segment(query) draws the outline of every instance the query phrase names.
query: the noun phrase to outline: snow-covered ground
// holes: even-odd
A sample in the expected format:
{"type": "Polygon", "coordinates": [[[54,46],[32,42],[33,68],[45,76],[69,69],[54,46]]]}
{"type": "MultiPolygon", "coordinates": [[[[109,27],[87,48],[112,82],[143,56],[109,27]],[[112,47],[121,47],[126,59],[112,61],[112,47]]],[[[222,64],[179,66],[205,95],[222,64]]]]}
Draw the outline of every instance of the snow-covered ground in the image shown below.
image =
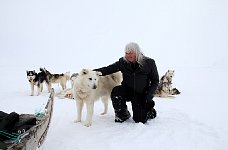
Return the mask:
{"type": "MultiPolygon", "coordinates": [[[[211,1],[205,0],[166,0],[162,1],[148,0],[99,0],[95,1],[89,0],[82,1],[74,0],[20,0],[1,0],[0,5],[0,74],[1,78],[0,95],[0,110],[5,112],[34,113],[46,103],[49,95],[44,85],[44,92],[39,96],[30,96],[30,86],[26,77],[26,70],[34,70],[38,71],[39,67],[45,67],[53,73],[62,73],[68,71],[72,73],[78,72],[83,68],[95,68],[111,64],[124,54],[124,45],[132,41],[138,42],[147,56],[155,59],[161,77],[168,69],[174,69],[176,73],[172,85],[180,90],[181,94],[172,99],[166,98],[154,98],[158,117],[145,124],[135,123],[130,119],[123,123],[114,123],[114,112],[110,101],[108,115],[100,115],[103,109],[103,104],[99,100],[95,105],[93,125],[88,128],[79,123],[73,123],[76,113],[75,100],[55,98],[53,118],[45,141],[41,149],[46,150],[107,150],[123,150],[128,149],[133,150],[146,149],[173,150],[226,150],[228,146],[228,98],[227,94],[228,72],[227,50],[228,46],[228,1],[222,0],[211,1]]],[[[53,85],[56,92],[60,91],[60,85],[53,85]]]]}

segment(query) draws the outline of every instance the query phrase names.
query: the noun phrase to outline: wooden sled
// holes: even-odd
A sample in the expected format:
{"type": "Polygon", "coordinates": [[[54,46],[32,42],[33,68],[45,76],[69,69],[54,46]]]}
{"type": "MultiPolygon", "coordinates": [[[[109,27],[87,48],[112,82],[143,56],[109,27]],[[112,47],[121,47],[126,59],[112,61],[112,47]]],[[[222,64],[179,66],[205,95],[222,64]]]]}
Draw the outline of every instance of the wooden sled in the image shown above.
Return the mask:
{"type": "Polygon", "coordinates": [[[45,112],[43,116],[41,117],[37,117],[35,115],[29,114],[22,114],[19,116],[21,120],[22,119],[25,118],[36,117],[38,121],[36,122],[38,123],[25,132],[19,135],[17,139],[18,139],[18,142],[6,142],[6,149],[9,150],[35,150],[40,147],[43,143],[47,134],[51,120],[52,116],[54,101],[54,89],[52,89],[47,103],[45,107],[45,112]]]}

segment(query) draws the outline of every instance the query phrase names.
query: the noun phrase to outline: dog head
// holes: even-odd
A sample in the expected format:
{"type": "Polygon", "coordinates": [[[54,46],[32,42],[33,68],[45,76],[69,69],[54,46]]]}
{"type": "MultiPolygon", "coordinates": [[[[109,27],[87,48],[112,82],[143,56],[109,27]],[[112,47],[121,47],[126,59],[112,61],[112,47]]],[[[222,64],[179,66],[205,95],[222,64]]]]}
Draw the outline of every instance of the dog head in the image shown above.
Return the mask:
{"type": "Polygon", "coordinates": [[[92,89],[96,89],[98,85],[99,77],[100,76],[102,75],[101,72],[94,71],[87,69],[82,69],[82,70],[79,75],[80,78],[81,76],[81,80],[85,86],[92,89]]]}
{"type": "Polygon", "coordinates": [[[174,77],[174,70],[168,70],[165,75],[165,76],[170,78],[174,77]]]}
{"type": "Polygon", "coordinates": [[[27,74],[27,78],[29,81],[30,82],[34,80],[37,74],[35,71],[35,70],[31,71],[26,71],[27,74]]]}

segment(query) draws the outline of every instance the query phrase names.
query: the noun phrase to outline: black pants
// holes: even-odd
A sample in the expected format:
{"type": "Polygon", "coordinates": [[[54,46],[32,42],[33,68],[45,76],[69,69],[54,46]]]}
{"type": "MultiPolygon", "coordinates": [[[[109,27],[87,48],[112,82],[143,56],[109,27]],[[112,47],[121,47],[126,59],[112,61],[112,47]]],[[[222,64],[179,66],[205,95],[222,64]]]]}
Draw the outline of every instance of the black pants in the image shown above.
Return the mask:
{"type": "Polygon", "coordinates": [[[121,118],[122,114],[123,115],[127,110],[128,112],[126,102],[130,101],[132,105],[133,116],[133,120],[136,122],[140,122],[145,123],[149,119],[147,116],[149,109],[151,109],[155,106],[149,106],[152,108],[148,108],[146,105],[145,95],[136,93],[132,90],[124,86],[120,85],[113,88],[111,95],[111,98],[112,102],[115,112],[116,115],[121,118]]]}

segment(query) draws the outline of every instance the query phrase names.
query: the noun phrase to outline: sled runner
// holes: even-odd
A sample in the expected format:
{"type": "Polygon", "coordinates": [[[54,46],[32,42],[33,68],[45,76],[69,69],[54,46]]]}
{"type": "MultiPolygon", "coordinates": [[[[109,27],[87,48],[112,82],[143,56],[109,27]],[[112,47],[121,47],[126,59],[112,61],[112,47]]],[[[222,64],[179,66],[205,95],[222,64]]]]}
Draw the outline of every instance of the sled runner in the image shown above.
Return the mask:
{"type": "Polygon", "coordinates": [[[28,123],[26,125],[22,125],[21,130],[16,130],[21,132],[15,133],[9,133],[2,131],[0,133],[2,135],[4,135],[10,138],[10,140],[7,140],[1,141],[0,150],[35,150],[40,147],[43,143],[47,134],[52,116],[54,99],[54,89],[52,89],[47,103],[45,107],[45,111],[44,113],[39,115],[27,114],[23,114],[19,115],[19,125],[21,121],[22,122],[31,122],[35,120],[35,124],[29,126],[28,123]]]}

